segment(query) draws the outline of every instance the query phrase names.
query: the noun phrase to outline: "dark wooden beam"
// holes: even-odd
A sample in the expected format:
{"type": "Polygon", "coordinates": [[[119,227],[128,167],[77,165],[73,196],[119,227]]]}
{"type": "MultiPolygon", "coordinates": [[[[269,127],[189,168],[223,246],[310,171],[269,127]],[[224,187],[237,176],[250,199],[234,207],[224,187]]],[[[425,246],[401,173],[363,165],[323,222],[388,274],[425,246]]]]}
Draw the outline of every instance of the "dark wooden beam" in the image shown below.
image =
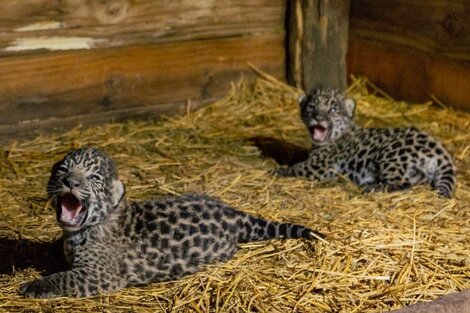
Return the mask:
{"type": "Polygon", "coordinates": [[[320,86],[336,87],[342,89],[346,88],[346,55],[348,42],[349,0],[337,0],[333,1],[319,0],[288,0],[287,17],[287,73],[289,82],[309,93],[314,88],[320,86]]]}

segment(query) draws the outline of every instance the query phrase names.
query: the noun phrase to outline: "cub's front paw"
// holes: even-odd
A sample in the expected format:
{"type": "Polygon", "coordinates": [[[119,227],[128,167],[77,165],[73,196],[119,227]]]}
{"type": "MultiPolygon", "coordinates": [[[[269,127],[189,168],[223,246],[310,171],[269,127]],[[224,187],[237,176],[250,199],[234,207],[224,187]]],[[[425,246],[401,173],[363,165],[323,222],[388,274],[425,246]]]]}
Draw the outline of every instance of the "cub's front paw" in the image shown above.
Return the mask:
{"type": "Polygon", "coordinates": [[[384,191],[385,187],[382,184],[378,183],[371,183],[369,184],[365,184],[361,186],[360,186],[363,193],[366,194],[382,191],[384,191]]]}
{"type": "Polygon", "coordinates": [[[55,290],[56,288],[49,282],[43,279],[39,279],[22,284],[19,289],[20,293],[29,298],[48,298],[53,297],[58,295],[55,290]]]}
{"type": "Polygon", "coordinates": [[[275,168],[270,171],[271,175],[284,176],[289,176],[289,173],[288,168],[280,167],[276,168],[275,168]]]}

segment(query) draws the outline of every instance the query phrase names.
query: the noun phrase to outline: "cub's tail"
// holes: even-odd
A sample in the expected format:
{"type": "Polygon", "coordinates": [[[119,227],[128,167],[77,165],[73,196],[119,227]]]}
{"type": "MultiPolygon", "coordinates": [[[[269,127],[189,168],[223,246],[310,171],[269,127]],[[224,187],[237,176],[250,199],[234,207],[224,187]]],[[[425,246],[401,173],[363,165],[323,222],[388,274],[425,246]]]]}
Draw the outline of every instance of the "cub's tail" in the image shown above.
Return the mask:
{"type": "Polygon", "coordinates": [[[439,195],[444,197],[451,198],[455,189],[456,177],[456,170],[454,164],[450,162],[440,167],[431,182],[431,187],[437,191],[439,195]]]}
{"type": "Polygon", "coordinates": [[[238,240],[240,243],[280,238],[303,238],[312,240],[325,237],[323,234],[300,225],[278,222],[269,221],[252,216],[248,215],[242,220],[238,240]]]}
{"type": "Polygon", "coordinates": [[[456,168],[449,153],[442,148],[443,153],[442,158],[438,159],[437,168],[431,180],[431,187],[437,191],[439,195],[444,197],[451,198],[455,189],[456,179],[456,168]]]}

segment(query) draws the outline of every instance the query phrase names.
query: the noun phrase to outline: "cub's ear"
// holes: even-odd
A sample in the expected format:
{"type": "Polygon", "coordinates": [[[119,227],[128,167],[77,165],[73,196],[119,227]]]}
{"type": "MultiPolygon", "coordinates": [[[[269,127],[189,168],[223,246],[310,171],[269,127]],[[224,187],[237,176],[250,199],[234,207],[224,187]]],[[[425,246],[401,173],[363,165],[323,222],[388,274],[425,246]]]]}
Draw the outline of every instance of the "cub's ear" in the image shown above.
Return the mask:
{"type": "Polygon", "coordinates": [[[55,173],[59,168],[63,161],[64,160],[60,160],[60,161],[55,162],[52,167],[51,170],[51,174],[55,173]]]}
{"type": "Polygon", "coordinates": [[[356,105],[356,102],[351,98],[345,98],[344,103],[344,104],[348,117],[352,118],[354,117],[354,113],[356,105]]]}
{"type": "Polygon", "coordinates": [[[303,94],[301,94],[297,99],[298,102],[301,108],[302,108],[307,104],[308,100],[308,99],[307,95],[303,94]]]}
{"type": "Polygon", "coordinates": [[[113,205],[115,208],[124,197],[125,195],[125,187],[122,181],[120,180],[114,180],[113,183],[113,205]]]}

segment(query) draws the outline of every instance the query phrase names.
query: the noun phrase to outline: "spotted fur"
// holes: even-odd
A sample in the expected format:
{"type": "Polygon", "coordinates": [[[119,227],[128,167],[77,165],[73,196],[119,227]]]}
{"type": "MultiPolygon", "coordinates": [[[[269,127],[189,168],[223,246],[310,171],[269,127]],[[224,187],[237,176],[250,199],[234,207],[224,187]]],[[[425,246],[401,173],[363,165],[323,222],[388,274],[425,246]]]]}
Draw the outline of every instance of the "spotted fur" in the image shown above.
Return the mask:
{"type": "Polygon", "coordinates": [[[440,142],[423,132],[413,127],[407,128],[362,128],[355,126],[353,121],[355,106],[355,102],[336,89],[318,88],[309,95],[302,96],[299,100],[301,112],[301,119],[309,131],[313,144],[313,148],[307,160],[298,163],[286,168],[280,168],[275,171],[281,176],[301,176],[314,180],[323,181],[332,179],[339,174],[348,177],[366,191],[385,189],[389,191],[402,190],[421,183],[429,183],[441,196],[451,197],[455,189],[456,171],[452,158],[440,142]]]}
{"type": "Polygon", "coordinates": [[[203,195],[194,194],[144,202],[129,202],[124,195],[124,184],[118,179],[114,164],[102,151],[92,148],[74,150],[53,167],[48,187],[48,193],[57,213],[57,221],[63,230],[64,251],[71,269],[26,283],[19,290],[27,297],[44,298],[56,296],[89,296],[104,292],[116,291],[127,286],[141,285],[157,281],[173,280],[197,271],[205,264],[223,261],[233,256],[239,243],[276,238],[302,238],[313,239],[322,235],[300,225],[267,221],[239,211],[216,199],[203,195]]]}

